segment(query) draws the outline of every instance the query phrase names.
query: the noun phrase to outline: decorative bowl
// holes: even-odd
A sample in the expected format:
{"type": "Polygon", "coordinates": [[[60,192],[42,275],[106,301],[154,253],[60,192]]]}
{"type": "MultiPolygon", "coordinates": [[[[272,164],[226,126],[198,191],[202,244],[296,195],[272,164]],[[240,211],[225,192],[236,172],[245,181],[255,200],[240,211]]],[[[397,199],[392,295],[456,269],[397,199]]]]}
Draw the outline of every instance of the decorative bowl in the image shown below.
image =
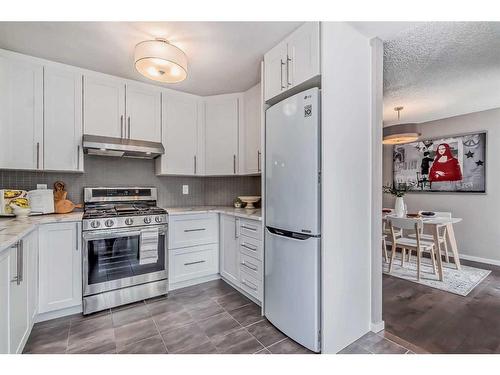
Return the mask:
{"type": "Polygon", "coordinates": [[[430,217],[435,216],[435,212],[425,211],[420,213],[423,217],[424,216],[430,217]]]}
{"type": "Polygon", "coordinates": [[[238,198],[244,203],[246,203],[246,207],[244,208],[251,209],[255,208],[254,203],[258,202],[261,198],[260,196],[239,196],[238,198]]]}
{"type": "Polygon", "coordinates": [[[27,208],[20,207],[14,204],[11,204],[10,207],[12,208],[13,212],[17,218],[24,219],[28,217],[31,212],[31,210],[29,207],[27,208]]]}

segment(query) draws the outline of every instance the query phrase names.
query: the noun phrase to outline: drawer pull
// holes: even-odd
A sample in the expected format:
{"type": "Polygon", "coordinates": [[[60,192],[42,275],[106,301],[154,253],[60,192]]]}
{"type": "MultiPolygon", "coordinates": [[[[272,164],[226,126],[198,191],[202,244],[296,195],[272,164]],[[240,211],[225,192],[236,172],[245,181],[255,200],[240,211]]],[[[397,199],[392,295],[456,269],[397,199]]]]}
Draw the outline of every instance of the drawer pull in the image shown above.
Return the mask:
{"type": "Polygon", "coordinates": [[[250,270],[257,271],[258,269],[257,267],[246,263],[245,262],[244,260],[242,263],[241,261],[241,265],[242,265],[250,269],[250,270]]]}
{"type": "Polygon", "coordinates": [[[184,232],[190,232],[203,231],[207,229],[205,228],[197,228],[195,229],[185,229],[184,232]]]}
{"type": "Polygon", "coordinates": [[[197,264],[203,263],[207,261],[203,260],[199,260],[201,261],[197,261],[185,263],[183,264],[186,266],[197,264]]]}
{"type": "Polygon", "coordinates": [[[246,285],[246,286],[255,291],[259,290],[258,289],[257,286],[253,285],[253,284],[248,282],[244,279],[241,280],[242,284],[246,285]]]}
{"type": "Polygon", "coordinates": [[[258,229],[254,227],[250,227],[243,225],[242,224],[241,228],[249,230],[256,232],[257,230],[258,229]]]}
{"type": "Polygon", "coordinates": [[[257,252],[257,247],[254,247],[249,245],[245,243],[242,243],[241,246],[247,249],[255,252],[256,250],[257,252]]]}

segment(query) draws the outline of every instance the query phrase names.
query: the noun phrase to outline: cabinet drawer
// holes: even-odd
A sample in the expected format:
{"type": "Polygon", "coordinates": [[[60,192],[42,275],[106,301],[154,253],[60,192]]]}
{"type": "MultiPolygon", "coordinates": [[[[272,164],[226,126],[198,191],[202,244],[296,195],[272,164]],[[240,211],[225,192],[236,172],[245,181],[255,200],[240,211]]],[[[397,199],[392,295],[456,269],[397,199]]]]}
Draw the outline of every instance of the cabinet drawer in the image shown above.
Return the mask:
{"type": "Polygon", "coordinates": [[[252,276],[256,279],[258,280],[262,280],[262,262],[252,257],[248,256],[244,254],[240,254],[240,270],[247,273],[252,276]]]}
{"type": "Polygon", "coordinates": [[[262,282],[258,280],[254,277],[245,271],[241,270],[240,275],[240,287],[246,292],[255,298],[259,301],[262,301],[262,282]]]}
{"type": "Polygon", "coordinates": [[[194,214],[192,215],[179,215],[169,217],[169,231],[168,248],[173,249],[199,245],[205,244],[218,243],[218,221],[217,214],[194,214]]]}
{"type": "Polygon", "coordinates": [[[216,274],[218,273],[218,244],[211,244],[209,245],[202,245],[189,248],[172,250],[168,251],[169,257],[169,283],[174,284],[180,282],[194,279],[205,276],[216,274]]]}
{"type": "Polygon", "coordinates": [[[251,237],[244,236],[240,236],[238,244],[239,244],[239,249],[240,253],[255,258],[259,260],[263,260],[263,250],[262,241],[256,239],[251,237]]]}
{"type": "Polygon", "coordinates": [[[262,227],[261,222],[253,220],[240,219],[239,222],[239,233],[242,235],[254,238],[258,240],[262,240],[262,227]]]}

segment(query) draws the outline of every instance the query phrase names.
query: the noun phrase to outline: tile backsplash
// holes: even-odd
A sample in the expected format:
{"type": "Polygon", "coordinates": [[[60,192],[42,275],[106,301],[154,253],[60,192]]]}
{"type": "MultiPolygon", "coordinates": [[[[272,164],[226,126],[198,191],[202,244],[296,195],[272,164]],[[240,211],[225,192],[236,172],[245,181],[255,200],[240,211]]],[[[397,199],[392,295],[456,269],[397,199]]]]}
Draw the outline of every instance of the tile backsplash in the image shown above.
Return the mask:
{"type": "Polygon", "coordinates": [[[85,155],[85,173],[72,173],[37,171],[7,170],[0,170],[0,188],[9,188],[30,190],[35,189],[37,184],[47,184],[51,190],[54,182],[60,180],[65,183],[69,199],[75,202],[83,202],[83,187],[110,186],[149,186],[158,188],[158,205],[166,207],[173,207],[197,205],[232,205],[234,199],[239,195],[260,195],[261,190],[260,177],[256,176],[200,177],[166,176],[156,176],[154,172],[154,161],[150,160],[89,156],[85,155]],[[189,195],[182,195],[182,185],[189,185],[189,195]]]}

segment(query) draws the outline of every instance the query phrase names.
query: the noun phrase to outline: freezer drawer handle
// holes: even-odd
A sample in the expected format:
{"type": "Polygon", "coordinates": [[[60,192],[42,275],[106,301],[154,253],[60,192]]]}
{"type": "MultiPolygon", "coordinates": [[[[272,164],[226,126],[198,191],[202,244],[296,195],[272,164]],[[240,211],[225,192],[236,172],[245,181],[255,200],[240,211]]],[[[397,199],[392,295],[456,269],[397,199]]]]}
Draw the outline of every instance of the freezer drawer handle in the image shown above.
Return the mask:
{"type": "Polygon", "coordinates": [[[190,232],[203,231],[207,229],[205,228],[197,228],[195,229],[185,229],[184,232],[190,232]]]}
{"type": "Polygon", "coordinates": [[[251,289],[255,291],[259,290],[258,289],[257,286],[256,286],[244,279],[242,279],[241,283],[247,286],[251,289]]]}
{"type": "Polygon", "coordinates": [[[257,231],[257,228],[253,227],[247,227],[249,226],[242,225],[241,228],[253,231],[255,231],[253,232],[257,231]]]}
{"type": "Polygon", "coordinates": [[[245,243],[242,243],[241,246],[249,250],[253,251],[257,251],[257,247],[252,246],[245,243]]]}
{"type": "Polygon", "coordinates": [[[241,261],[241,265],[242,265],[250,269],[250,270],[257,271],[258,269],[257,267],[246,263],[244,260],[242,263],[241,261]]]}
{"type": "Polygon", "coordinates": [[[199,260],[201,261],[197,261],[185,263],[183,264],[186,266],[197,264],[203,263],[207,261],[203,260],[199,260]]]}

